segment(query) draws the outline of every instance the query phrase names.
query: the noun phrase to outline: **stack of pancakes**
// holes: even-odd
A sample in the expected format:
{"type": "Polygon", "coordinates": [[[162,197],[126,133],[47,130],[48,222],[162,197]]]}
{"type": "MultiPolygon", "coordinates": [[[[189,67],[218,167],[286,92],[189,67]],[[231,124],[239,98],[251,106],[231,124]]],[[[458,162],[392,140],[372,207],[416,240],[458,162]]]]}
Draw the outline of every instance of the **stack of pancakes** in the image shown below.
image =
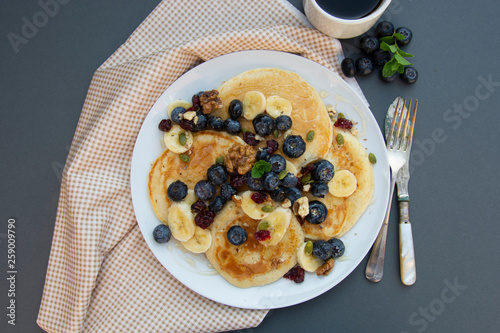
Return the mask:
{"type": "MultiPolygon", "coordinates": [[[[356,176],[357,187],[353,194],[347,197],[336,197],[329,193],[323,198],[317,198],[305,191],[303,195],[312,200],[318,200],[324,203],[328,210],[328,217],[322,224],[299,223],[298,219],[292,214],[290,225],[280,242],[274,246],[265,246],[254,238],[254,234],[260,221],[249,218],[235,202],[227,202],[222,211],[216,215],[214,222],[211,226],[212,243],[206,253],[208,260],[227,281],[238,287],[248,287],[262,285],[276,281],[297,264],[297,249],[307,240],[328,239],[342,236],[352,227],[363,213],[371,200],[374,186],[373,171],[365,149],[357,138],[350,131],[337,128],[333,126],[325,106],[319,95],[314,88],[298,75],[292,72],[273,68],[261,68],[245,72],[223,83],[218,89],[224,107],[214,111],[212,115],[228,118],[228,105],[234,99],[242,100],[248,91],[258,91],[267,96],[279,96],[291,102],[292,106],[291,118],[293,123],[290,134],[299,135],[305,139],[310,130],[314,131],[314,140],[306,144],[306,152],[297,159],[289,159],[282,151],[276,152],[283,156],[299,170],[304,166],[319,159],[329,160],[337,170],[348,170],[356,176]],[[247,230],[248,238],[244,244],[237,246],[233,245],[227,240],[226,233],[235,224],[247,230]],[[344,142],[341,146],[334,140],[339,132],[343,135],[344,142]]],[[[244,143],[240,137],[221,132],[208,130],[194,134],[194,142],[190,150],[190,163],[184,163],[179,159],[179,155],[166,149],[153,164],[149,178],[149,193],[155,213],[162,222],[168,225],[167,213],[171,203],[166,193],[168,186],[176,180],[183,181],[191,191],[197,182],[206,178],[206,172],[218,157],[225,155],[231,146],[244,143]]],[[[240,121],[243,128],[253,131],[252,122],[241,117],[240,121]]],[[[283,134],[275,140],[282,146],[283,134]]],[[[276,207],[281,204],[273,203],[276,207]]]]}

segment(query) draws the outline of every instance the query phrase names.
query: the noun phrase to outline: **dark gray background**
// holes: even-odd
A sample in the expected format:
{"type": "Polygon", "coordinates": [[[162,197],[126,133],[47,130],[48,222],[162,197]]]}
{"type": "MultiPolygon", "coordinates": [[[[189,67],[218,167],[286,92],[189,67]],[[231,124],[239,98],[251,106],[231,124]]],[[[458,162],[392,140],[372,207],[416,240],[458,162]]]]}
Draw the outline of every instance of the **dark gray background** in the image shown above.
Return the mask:
{"type": "MultiPolygon", "coordinates": [[[[490,0],[467,1],[395,0],[383,17],[398,26],[407,26],[414,31],[414,39],[406,50],[415,55],[413,61],[420,74],[419,82],[410,86],[401,83],[383,84],[376,75],[358,80],[378,121],[382,124],[387,107],[397,95],[419,99],[419,110],[412,153],[411,208],[417,265],[417,283],[411,287],[402,286],[399,275],[397,224],[398,213],[394,204],[389,228],[384,280],[377,284],[369,283],[364,276],[366,258],[354,272],[335,288],[311,301],[292,307],[271,311],[262,324],[250,332],[327,332],[499,332],[500,289],[496,280],[500,273],[498,238],[500,231],[498,200],[500,183],[498,179],[500,103],[500,68],[497,61],[500,48],[500,3],[490,0]],[[450,290],[449,284],[459,284],[459,289],[450,290]],[[494,83],[485,86],[482,77],[494,83]],[[439,138],[433,137],[433,131],[442,133],[439,138]]],[[[0,7],[0,140],[1,144],[0,305],[0,332],[42,332],[35,323],[42,293],[57,206],[61,173],[93,72],[114,52],[157,5],[160,0],[122,1],[117,0],[69,2],[16,53],[6,37],[9,32],[20,33],[24,17],[30,17],[41,9],[35,1],[2,0],[0,7]],[[6,241],[7,221],[13,217],[17,221],[17,326],[7,325],[6,241]]],[[[357,58],[356,40],[342,41],[347,55],[357,58]]],[[[302,11],[301,0],[290,1],[302,11]]]]}

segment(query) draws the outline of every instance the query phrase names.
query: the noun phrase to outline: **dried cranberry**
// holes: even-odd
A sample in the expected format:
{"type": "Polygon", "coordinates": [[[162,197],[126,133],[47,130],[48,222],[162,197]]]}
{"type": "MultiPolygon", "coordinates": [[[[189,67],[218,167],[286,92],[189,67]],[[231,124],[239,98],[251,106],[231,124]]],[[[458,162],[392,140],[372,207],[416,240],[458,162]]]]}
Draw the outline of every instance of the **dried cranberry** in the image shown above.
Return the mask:
{"type": "Polygon", "coordinates": [[[313,163],[311,163],[307,165],[303,167],[302,166],[300,173],[303,175],[305,175],[313,171],[315,167],[315,164],[313,163]]]}
{"type": "Polygon", "coordinates": [[[192,100],[193,108],[194,108],[198,109],[200,105],[200,97],[196,94],[192,96],[192,100]]]}
{"type": "Polygon", "coordinates": [[[297,177],[297,183],[295,187],[301,191],[303,191],[303,185],[300,178],[297,177]]]}
{"type": "Polygon", "coordinates": [[[199,200],[197,201],[191,205],[191,210],[196,213],[198,213],[206,209],[206,205],[203,201],[199,200]]]}
{"type": "Polygon", "coordinates": [[[213,222],[216,215],[212,212],[207,210],[203,210],[198,213],[195,218],[195,224],[201,228],[204,229],[208,228],[213,222]]]}
{"type": "Polygon", "coordinates": [[[172,126],[172,121],[169,119],[165,119],[161,120],[158,126],[159,130],[165,132],[167,132],[171,130],[172,126]]]}
{"type": "Polygon", "coordinates": [[[245,132],[243,135],[243,140],[248,144],[252,146],[254,146],[258,145],[259,141],[255,139],[255,134],[251,132],[245,132]]]}
{"type": "Polygon", "coordinates": [[[344,118],[339,118],[334,124],[335,127],[338,127],[344,129],[351,129],[353,125],[352,121],[349,120],[344,118]]]}
{"type": "Polygon", "coordinates": [[[260,192],[256,192],[251,195],[251,199],[256,203],[259,204],[264,203],[267,199],[268,195],[264,193],[260,192]]]}
{"type": "Polygon", "coordinates": [[[269,230],[261,230],[254,233],[255,240],[256,239],[259,241],[263,241],[267,240],[271,238],[271,235],[269,230]]]}
{"type": "Polygon", "coordinates": [[[246,175],[236,175],[231,177],[230,184],[232,187],[236,189],[241,187],[242,186],[246,183],[246,175]]]}
{"type": "Polygon", "coordinates": [[[267,152],[270,154],[278,150],[279,146],[278,142],[274,140],[267,140],[266,145],[267,143],[267,152]]]}
{"type": "Polygon", "coordinates": [[[283,277],[291,280],[295,282],[296,283],[300,283],[304,281],[305,273],[304,275],[304,270],[299,266],[295,266],[286,273],[283,277]]]}
{"type": "Polygon", "coordinates": [[[195,125],[194,124],[191,120],[183,119],[181,119],[179,124],[181,128],[187,131],[192,131],[195,125]]]}

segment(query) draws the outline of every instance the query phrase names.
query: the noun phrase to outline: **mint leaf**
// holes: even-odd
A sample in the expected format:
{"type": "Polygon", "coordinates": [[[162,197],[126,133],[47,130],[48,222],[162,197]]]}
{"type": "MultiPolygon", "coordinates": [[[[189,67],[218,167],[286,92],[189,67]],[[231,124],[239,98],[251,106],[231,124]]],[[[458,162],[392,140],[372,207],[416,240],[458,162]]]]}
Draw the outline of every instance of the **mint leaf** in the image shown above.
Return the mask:
{"type": "Polygon", "coordinates": [[[394,33],[393,36],[395,38],[398,40],[402,40],[406,37],[403,35],[398,33],[394,33]]]}
{"type": "Polygon", "coordinates": [[[396,60],[399,64],[403,66],[411,65],[413,64],[409,62],[405,59],[398,53],[397,52],[394,56],[394,60],[395,58],[396,60]]]}
{"type": "Polygon", "coordinates": [[[394,38],[391,36],[386,36],[384,37],[383,37],[379,39],[380,43],[383,43],[390,44],[394,43],[394,38]]]}
{"type": "Polygon", "coordinates": [[[390,65],[388,66],[389,63],[386,63],[383,68],[382,71],[382,75],[385,77],[389,77],[393,75],[396,71],[397,70],[393,70],[390,65]]]}
{"type": "Polygon", "coordinates": [[[256,162],[252,169],[252,178],[261,178],[264,174],[265,173],[271,171],[271,164],[263,160],[260,160],[256,162]]]}
{"type": "Polygon", "coordinates": [[[400,65],[397,71],[401,74],[405,73],[404,72],[404,66],[402,65],[400,65]]]}
{"type": "Polygon", "coordinates": [[[398,52],[401,56],[406,57],[415,57],[412,54],[404,52],[404,51],[398,48],[398,52]]]}
{"type": "Polygon", "coordinates": [[[385,50],[383,51],[388,51],[389,53],[390,49],[389,45],[385,42],[384,41],[380,43],[380,49],[385,50]]]}

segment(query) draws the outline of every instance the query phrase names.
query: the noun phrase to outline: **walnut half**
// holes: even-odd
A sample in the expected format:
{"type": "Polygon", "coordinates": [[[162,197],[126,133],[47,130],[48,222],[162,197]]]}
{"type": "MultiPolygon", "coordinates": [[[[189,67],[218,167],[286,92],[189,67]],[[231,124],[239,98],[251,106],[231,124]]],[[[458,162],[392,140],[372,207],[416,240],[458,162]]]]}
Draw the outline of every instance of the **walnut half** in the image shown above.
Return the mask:
{"type": "Polygon", "coordinates": [[[251,170],[256,161],[256,150],[252,146],[246,145],[242,145],[236,144],[228,150],[228,154],[226,156],[226,167],[229,172],[236,172],[241,175],[245,174],[251,170]]]}
{"type": "Polygon", "coordinates": [[[326,260],[326,261],[323,265],[318,268],[317,267],[316,273],[318,276],[323,275],[328,275],[332,270],[334,266],[334,259],[332,258],[330,258],[326,260]]]}
{"type": "Polygon", "coordinates": [[[209,114],[214,110],[222,107],[223,105],[222,101],[221,100],[218,96],[219,92],[216,90],[213,90],[209,91],[205,91],[200,97],[200,102],[204,114],[209,114]]]}

